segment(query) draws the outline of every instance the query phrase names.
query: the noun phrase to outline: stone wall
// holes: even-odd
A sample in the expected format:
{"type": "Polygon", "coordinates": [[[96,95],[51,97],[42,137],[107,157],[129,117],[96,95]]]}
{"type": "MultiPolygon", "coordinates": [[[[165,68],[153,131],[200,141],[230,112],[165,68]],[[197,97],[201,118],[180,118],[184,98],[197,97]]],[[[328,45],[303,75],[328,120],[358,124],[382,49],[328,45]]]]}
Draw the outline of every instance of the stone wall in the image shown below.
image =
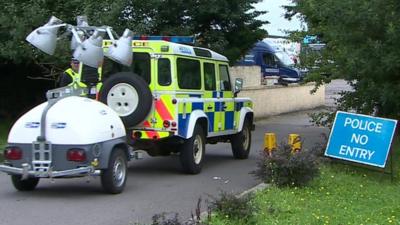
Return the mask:
{"type": "Polygon", "coordinates": [[[243,80],[243,86],[244,88],[255,87],[260,87],[261,83],[261,73],[260,66],[233,66],[235,67],[230,67],[230,71],[229,69],[232,84],[234,84],[234,80],[237,78],[242,78],[243,80]]]}
{"type": "Polygon", "coordinates": [[[308,84],[302,85],[276,86],[270,87],[245,88],[239,93],[239,97],[249,97],[253,100],[254,104],[254,110],[256,118],[261,118],[279,114],[286,113],[303,110],[312,109],[317,107],[324,106],[325,102],[325,86],[321,86],[316,93],[312,94],[310,92],[314,87],[313,82],[308,84]]]}

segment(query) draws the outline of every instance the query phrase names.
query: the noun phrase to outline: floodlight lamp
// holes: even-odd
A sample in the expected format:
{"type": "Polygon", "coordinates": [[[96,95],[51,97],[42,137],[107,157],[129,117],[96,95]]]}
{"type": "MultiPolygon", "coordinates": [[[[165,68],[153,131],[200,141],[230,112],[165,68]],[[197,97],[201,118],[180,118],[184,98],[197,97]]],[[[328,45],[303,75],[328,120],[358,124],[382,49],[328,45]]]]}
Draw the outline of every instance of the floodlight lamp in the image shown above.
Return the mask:
{"type": "Polygon", "coordinates": [[[88,19],[87,16],[83,15],[79,16],[77,16],[77,26],[80,27],[89,27],[88,19]]]}
{"type": "Polygon", "coordinates": [[[61,20],[53,16],[52,16],[48,22],[44,25],[36,29],[32,32],[26,37],[26,41],[27,41],[34,46],[44,52],[50,55],[53,55],[56,47],[57,38],[57,34],[59,27],[64,26],[61,20]]]}
{"type": "Polygon", "coordinates": [[[70,46],[71,50],[75,50],[82,42],[84,39],[85,35],[83,31],[76,31],[77,36],[76,34],[75,36],[72,32],[72,36],[70,46]],[[78,38],[80,39],[77,39],[78,38]]]}
{"type": "Polygon", "coordinates": [[[133,59],[132,50],[132,42],[133,32],[126,28],[123,34],[123,35],[110,46],[106,55],[107,57],[116,62],[126,66],[130,66],[132,63],[132,57],[133,59]]]}
{"type": "Polygon", "coordinates": [[[103,51],[102,46],[103,39],[99,32],[96,30],[91,37],[90,37],[83,42],[84,43],[79,44],[73,54],[73,57],[82,62],[83,64],[96,68],[100,66],[103,60],[104,55],[103,51]]]}

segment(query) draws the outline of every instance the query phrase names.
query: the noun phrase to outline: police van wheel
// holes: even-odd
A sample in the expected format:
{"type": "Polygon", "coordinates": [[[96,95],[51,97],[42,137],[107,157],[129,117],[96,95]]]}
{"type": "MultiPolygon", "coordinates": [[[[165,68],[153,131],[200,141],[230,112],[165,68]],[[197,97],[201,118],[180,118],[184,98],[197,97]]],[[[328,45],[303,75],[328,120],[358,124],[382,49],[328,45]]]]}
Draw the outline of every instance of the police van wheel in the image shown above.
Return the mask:
{"type": "Polygon", "coordinates": [[[196,125],[192,137],[186,140],[180,147],[180,159],[182,167],[184,172],[190,174],[197,174],[201,172],[205,151],[205,138],[203,129],[200,125],[196,125]]]}
{"type": "Polygon", "coordinates": [[[23,179],[22,181],[22,176],[20,175],[11,175],[11,179],[14,186],[17,190],[22,191],[31,191],[35,189],[39,182],[39,178],[31,178],[23,179]]]}
{"type": "Polygon", "coordinates": [[[142,78],[136,74],[128,72],[121,72],[112,75],[105,81],[100,92],[99,100],[106,104],[118,114],[126,126],[129,127],[134,126],[145,120],[151,109],[152,105],[152,95],[147,83],[142,78]]]}
{"type": "Polygon", "coordinates": [[[125,186],[127,177],[127,157],[124,151],[120,149],[115,149],[111,154],[109,161],[108,168],[102,171],[101,176],[101,181],[103,189],[108,193],[113,194],[117,194],[122,192],[125,186]]]}
{"type": "Polygon", "coordinates": [[[242,131],[237,134],[233,135],[232,134],[231,141],[232,150],[234,158],[239,159],[247,159],[250,151],[251,145],[251,125],[250,121],[246,119],[244,122],[242,131]]]}

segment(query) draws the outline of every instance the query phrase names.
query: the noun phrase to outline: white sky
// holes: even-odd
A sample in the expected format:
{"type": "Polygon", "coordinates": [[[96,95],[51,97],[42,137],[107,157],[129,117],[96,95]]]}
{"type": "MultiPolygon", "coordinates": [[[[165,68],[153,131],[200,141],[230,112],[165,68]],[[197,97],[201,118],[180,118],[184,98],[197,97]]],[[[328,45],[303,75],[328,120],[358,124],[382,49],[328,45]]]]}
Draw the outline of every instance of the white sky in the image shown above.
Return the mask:
{"type": "Polygon", "coordinates": [[[286,20],[283,15],[285,11],[281,6],[284,5],[288,5],[292,2],[289,0],[264,0],[254,6],[258,10],[268,11],[269,12],[258,18],[262,20],[266,20],[270,22],[270,24],[264,25],[263,28],[268,31],[269,35],[276,35],[285,36],[284,30],[302,30],[302,24],[298,18],[294,18],[290,21],[286,20]]]}

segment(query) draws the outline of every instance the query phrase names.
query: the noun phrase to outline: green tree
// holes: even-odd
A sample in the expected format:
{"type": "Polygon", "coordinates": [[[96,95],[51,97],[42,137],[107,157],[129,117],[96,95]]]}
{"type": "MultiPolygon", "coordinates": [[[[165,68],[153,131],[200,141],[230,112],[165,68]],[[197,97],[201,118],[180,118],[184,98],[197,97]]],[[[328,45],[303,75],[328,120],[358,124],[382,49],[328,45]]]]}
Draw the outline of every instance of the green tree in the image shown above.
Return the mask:
{"type": "Polygon", "coordinates": [[[367,1],[361,0],[342,1],[330,0],[292,0],[294,6],[287,6],[287,17],[300,15],[308,25],[308,33],[319,35],[326,46],[322,58],[321,69],[311,76],[312,80],[329,82],[330,78],[321,76],[321,71],[330,73],[335,77],[345,78],[355,90],[352,92],[345,92],[339,102],[343,110],[354,110],[358,112],[400,119],[400,19],[400,0],[371,0],[367,1]]]}
{"type": "Polygon", "coordinates": [[[30,47],[24,40],[27,34],[37,27],[43,24],[53,15],[68,23],[75,24],[75,16],[80,15],[87,15],[91,25],[108,25],[114,27],[117,32],[121,33],[126,26],[138,34],[161,35],[197,35],[200,46],[209,47],[226,55],[234,62],[243,54],[258,40],[262,39],[267,34],[261,27],[265,22],[255,18],[264,13],[263,11],[256,11],[252,5],[259,0],[212,0],[208,1],[188,0],[150,0],[146,1],[136,0],[104,0],[100,1],[86,0],[73,0],[69,1],[53,0],[38,1],[34,0],[24,0],[6,1],[2,0],[3,11],[0,15],[0,49],[1,47],[0,58],[15,63],[46,60],[56,63],[65,62],[70,55],[64,42],[64,48],[60,48],[56,57],[47,57],[30,47]]]}

